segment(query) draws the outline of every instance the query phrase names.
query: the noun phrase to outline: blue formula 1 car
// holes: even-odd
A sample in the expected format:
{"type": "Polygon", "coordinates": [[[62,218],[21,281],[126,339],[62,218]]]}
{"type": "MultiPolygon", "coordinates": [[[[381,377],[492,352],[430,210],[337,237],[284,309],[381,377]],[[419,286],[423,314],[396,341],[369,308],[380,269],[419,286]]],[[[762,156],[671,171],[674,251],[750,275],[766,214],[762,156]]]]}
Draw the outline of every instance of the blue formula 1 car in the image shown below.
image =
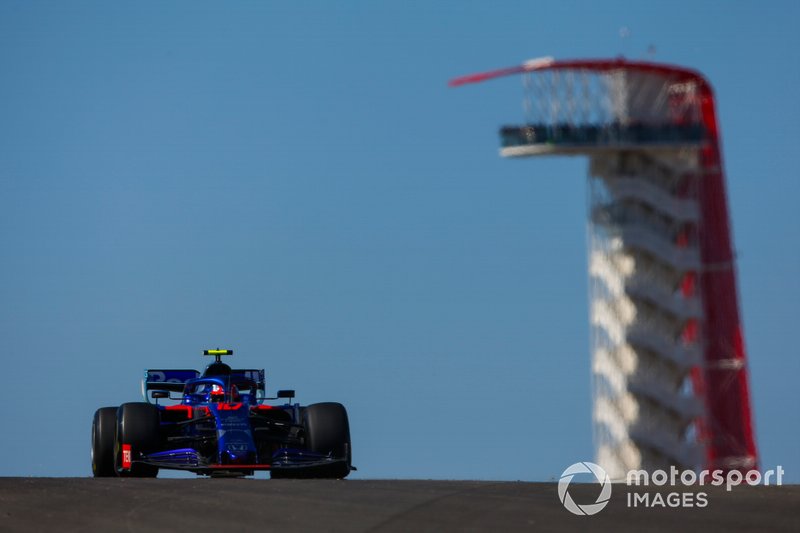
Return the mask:
{"type": "Polygon", "coordinates": [[[203,353],[217,358],[201,373],[195,370],[147,370],[142,385],[145,402],[125,403],[118,407],[104,407],[95,412],[92,428],[92,469],[95,477],[155,477],[160,469],[178,469],[211,476],[250,476],[257,470],[270,470],[272,478],[344,478],[355,468],[351,466],[351,447],[348,418],[345,408],[340,403],[318,403],[304,407],[292,402],[294,391],[282,390],[273,398],[266,398],[264,369],[233,369],[221,361],[222,355],[232,355],[232,350],[207,350],[203,353]],[[286,399],[287,403],[272,406],[264,401],[286,399]],[[173,400],[171,405],[159,405],[159,400],[173,400]]]}

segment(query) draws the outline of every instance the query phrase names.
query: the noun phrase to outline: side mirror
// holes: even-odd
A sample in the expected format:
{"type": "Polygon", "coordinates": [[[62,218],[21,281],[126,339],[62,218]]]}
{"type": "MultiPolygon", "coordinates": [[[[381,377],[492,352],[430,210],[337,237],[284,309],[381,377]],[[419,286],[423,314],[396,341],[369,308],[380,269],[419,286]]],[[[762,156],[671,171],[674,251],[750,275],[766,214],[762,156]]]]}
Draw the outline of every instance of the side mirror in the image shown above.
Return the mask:
{"type": "Polygon", "coordinates": [[[295,391],[293,390],[279,390],[277,393],[277,398],[286,398],[293,399],[295,395],[295,391]]]}
{"type": "Polygon", "coordinates": [[[155,399],[169,398],[169,392],[167,391],[152,391],[151,397],[155,399]]]}

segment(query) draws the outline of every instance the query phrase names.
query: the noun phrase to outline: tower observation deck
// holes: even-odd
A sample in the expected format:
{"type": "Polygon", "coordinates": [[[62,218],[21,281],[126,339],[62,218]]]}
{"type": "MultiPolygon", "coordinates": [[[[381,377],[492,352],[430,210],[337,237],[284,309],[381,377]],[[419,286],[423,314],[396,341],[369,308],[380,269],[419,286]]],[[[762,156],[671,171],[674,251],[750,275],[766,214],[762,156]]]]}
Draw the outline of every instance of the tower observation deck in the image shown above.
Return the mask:
{"type": "Polygon", "coordinates": [[[593,423],[597,462],[614,478],[623,478],[628,470],[671,467],[750,470],[758,467],[750,405],[746,359],[738,306],[735,267],[713,90],[702,74],[682,67],[621,59],[556,61],[545,57],[519,66],[453,79],[451,87],[514,74],[523,75],[525,123],[501,127],[501,156],[514,157],[557,155],[586,155],[589,159],[589,249],[591,357],[593,384],[593,423]]]}

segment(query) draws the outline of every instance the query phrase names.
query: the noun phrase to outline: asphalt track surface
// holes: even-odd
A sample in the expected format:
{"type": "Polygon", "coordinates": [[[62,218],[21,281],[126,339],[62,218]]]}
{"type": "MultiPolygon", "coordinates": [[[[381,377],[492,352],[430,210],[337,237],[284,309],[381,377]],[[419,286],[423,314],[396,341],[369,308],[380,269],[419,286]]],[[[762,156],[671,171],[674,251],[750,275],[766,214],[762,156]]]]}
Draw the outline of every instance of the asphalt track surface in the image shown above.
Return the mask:
{"type": "MultiPolygon", "coordinates": [[[[692,531],[800,531],[800,486],[735,487],[728,493],[724,487],[703,487],[709,505],[703,508],[632,508],[627,506],[628,486],[615,484],[607,507],[594,516],[575,516],[566,511],[558,499],[555,483],[388,480],[358,480],[170,479],[0,478],[0,531],[189,531],[193,532],[268,531],[361,531],[365,532],[416,531],[692,531]]],[[[594,503],[600,486],[571,484],[569,491],[576,503],[594,503]]],[[[638,493],[665,494],[673,489],[655,491],[638,489],[638,493]]],[[[702,490],[695,486],[693,499],[702,490]]]]}

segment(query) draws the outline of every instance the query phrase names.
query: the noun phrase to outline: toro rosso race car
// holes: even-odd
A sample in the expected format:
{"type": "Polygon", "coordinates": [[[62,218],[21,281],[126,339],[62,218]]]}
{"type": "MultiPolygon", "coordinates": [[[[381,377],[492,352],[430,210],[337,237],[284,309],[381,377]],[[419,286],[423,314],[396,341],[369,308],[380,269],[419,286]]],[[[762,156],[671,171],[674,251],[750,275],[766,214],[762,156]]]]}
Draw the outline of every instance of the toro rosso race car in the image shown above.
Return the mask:
{"type": "Polygon", "coordinates": [[[126,403],[118,407],[104,407],[95,412],[92,427],[92,469],[95,477],[155,477],[160,469],[178,469],[211,476],[250,476],[257,470],[269,470],[272,478],[344,478],[355,468],[351,466],[351,448],[348,417],[345,408],[340,403],[318,403],[304,407],[292,402],[294,391],[281,389],[274,398],[266,398],[264,369],[233,369],[221,361],[222,355],[232,355],[232,350],[206,350],[204,354],[217,358],[201,373],[195,370],[147,370],[141,386],[145,402],[126,403]],[[270,405],[264,401],[286,399],[283,405],[270,405]],[[163,406],[158,400],[178,402],[163,406]]]}

